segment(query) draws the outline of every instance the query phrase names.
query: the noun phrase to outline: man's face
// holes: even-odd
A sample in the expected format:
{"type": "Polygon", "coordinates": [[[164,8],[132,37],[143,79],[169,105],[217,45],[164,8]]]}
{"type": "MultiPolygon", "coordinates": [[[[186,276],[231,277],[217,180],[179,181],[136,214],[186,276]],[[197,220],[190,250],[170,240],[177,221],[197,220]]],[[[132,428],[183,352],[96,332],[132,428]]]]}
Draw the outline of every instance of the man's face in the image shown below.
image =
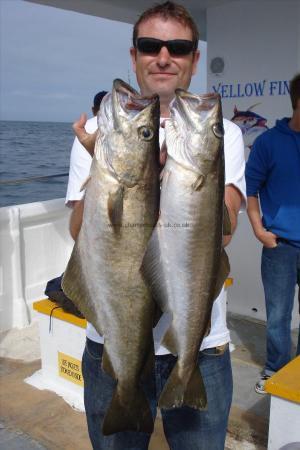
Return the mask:
{"type": "MultiPolygon", "coordinates": [[[[182,56],[175,56],[171,55],[166,47],[162,47],[158,54],[145,54],[140,52],[134,48],[130,49],[133,66],[142,95],[152,95],[156,93],[160,96],[161,103],[169,104],[174,96],[175,89],[179,88],[188,89],[192,77],[195,73],[200,54],[198,51],[182,56]]],[[[139,25],[138,34],[138,38],[143,37],[150,37],[163,40],[172,40],[177,39],[192,40],[192,31],[179,22],[173,19],[165,21],[158,16],[149,19],[139,25]]]]}

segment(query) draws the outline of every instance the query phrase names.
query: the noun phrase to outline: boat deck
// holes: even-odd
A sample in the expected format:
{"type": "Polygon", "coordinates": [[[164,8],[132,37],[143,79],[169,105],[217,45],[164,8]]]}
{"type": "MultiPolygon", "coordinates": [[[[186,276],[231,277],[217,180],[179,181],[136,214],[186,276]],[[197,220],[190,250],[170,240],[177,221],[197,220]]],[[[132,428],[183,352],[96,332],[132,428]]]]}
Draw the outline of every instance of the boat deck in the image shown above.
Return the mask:
{"type": "MultiPolygon", "coordinates": [[[[0,449],[7,450],[91,450],[87,433],[84,413],[73,410],[66,402],[54,393],[46,390],[39,390],[27,384],[23,380],[31,375],[40,368],[41,363],[38,357],[38,350],[37,327],[31,327],[27,331],[21,330],[12,334],[1,333],[2,361],[0,373],[1,387],[0,395],[1,413],[0,436],[0,449]]],[[[254,385],[260,374],[264,359],[265,327],[264,323],[250,320],[237,316],[229,315],[228,321],[231,332],[233,346],[232,359],[234,382],[234,393],[226,445],[227,450],[260,450],[265,449],[267,445],[269,410],[270,399],[268,395],[264,396],[256,394],[254,390],[254,385]]],[[[148,450],[169,450],[164,437],[161,421],[158,417],[150,445],[148,450]]],[[[295,350],[297,335],[293,331],[293,345],[295,350]]]]}

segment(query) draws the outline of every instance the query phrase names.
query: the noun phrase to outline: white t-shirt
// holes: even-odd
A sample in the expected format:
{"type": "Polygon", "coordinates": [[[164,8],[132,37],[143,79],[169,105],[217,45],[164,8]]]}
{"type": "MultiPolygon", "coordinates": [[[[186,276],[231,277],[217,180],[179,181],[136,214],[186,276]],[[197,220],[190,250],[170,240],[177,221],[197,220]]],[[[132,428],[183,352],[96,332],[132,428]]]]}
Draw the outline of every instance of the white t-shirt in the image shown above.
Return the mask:
{"type": "MultiPolygon", "coordinates": [[[[244,173],[245,168],[244,145],[241,131],[239,127],[227,119],[223,119],[224,131],[225,179],[225,185],[233,185],[239,190],[243,197],[244,203],[243,208],[246,203],[246,189],[244,173]]],[[[81,199],[83,194],[80,190],[83,183],[88,176],[92,159],[88,153],[76,138],[73,145],[71,153],[69,178],[66,202],[81,199]]],[[[226,321],[226,300],[223,289],[220,294],[214,302],[212,310],[210,333],[203,340],[200,350],[214,347],[226,344],[230,341],[230,336],[226,321]]],[[[161,341],[170,323],[170,316],[164,313],[153,332],[156,354],[159,355],[169,353],[167,349],[161,345],[161,341]]],[[[88,323],[86,331],[87,337],[93,341],[100,343],[104,343],[103,337],[98,334],[92,324],[88,323]]],[[[88,132],[93,133],[97,128],[97,120],[96,117],[87,121],[86,128],[88,132]]],[[[165,135],[164,129],[160,127],[160,145],[163,142],[165,135]]]]}
{"type": "MultiPolygon", "coordinates": [[[[69,177],[65,202],[68,205],[69,202],[74,201],[81,200],[84,194],[84,191],[80,191],[83,184],[89,175],[92,158],[88,151],[82,146],[77,137],[74,140],[73,145],[71,151],[70,162],[69,177]]],[[[87,120],[85,128],[88,133],[94,133],[97,129],[97,115],[92,118],[87,120]]]]}

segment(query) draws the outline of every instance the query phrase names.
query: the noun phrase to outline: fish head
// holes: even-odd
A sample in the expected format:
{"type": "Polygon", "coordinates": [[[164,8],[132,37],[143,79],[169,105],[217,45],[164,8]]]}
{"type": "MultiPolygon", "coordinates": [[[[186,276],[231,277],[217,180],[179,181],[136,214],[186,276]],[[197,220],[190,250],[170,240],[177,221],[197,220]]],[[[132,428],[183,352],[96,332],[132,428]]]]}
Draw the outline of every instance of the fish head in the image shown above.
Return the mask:
{"type": "Polygon", "coordinates": [[[111,97],[106,99],[107,105],[103,107],[104,112],[110,108],[109,118],[110,122],[109,126],[111,132],[107,133],[106,154],[106,162],[112,174],[118,179],[120,183],[126,186],[131,187],[137,184],[148,176],[154,164],[158,166],[159,152],[158,132],[159,126],[159,96],[143,97],[130,86],[121,80],[118,79],[114,81],[111,97]]]}
{"type": "Polygon", "coordinates": [[[176,125],[178,134],[183,137],[185,157],[194,167],[198,167],[204,163],[211,164],[218,158],[223,151],[223,142],[224,132],[222,116],[221,100],[219,94],[214,94],[194,95],[182,89],[177,89],[175,98],[171,108],[171,117],[176,125]]]}

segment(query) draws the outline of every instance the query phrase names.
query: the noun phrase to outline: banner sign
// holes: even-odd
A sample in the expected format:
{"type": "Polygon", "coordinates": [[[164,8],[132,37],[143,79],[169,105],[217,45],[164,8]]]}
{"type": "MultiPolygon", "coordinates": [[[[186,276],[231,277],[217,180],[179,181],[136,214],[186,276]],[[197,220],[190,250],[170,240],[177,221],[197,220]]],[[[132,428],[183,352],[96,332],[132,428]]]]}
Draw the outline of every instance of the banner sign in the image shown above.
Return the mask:
{"type": "Polygon", "coordinates": [[[285,80],[273,80],[271,81],[265,80],[243,83],[238,82],[236,83],[225,84],[221,82],[212,86],[212,88],[215,93],[219,93],[222,98],[236,98],[251,97],[274,96],[282,96],[289,95],[289,81],[285,80]]]}

